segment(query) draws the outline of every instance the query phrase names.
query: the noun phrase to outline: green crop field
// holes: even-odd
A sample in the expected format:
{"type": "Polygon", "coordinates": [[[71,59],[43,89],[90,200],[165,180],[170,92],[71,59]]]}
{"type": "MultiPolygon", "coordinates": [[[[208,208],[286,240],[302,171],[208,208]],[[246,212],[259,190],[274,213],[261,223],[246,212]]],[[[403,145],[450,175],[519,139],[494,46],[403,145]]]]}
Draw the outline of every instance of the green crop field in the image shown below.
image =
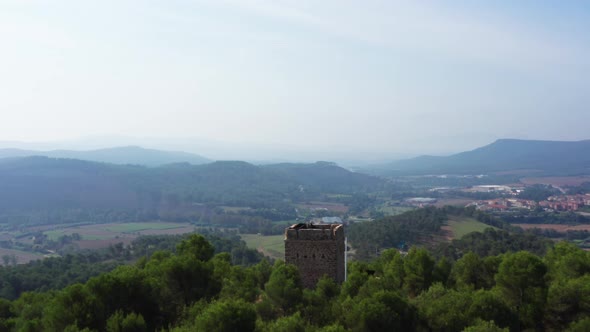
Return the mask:
{"type": "Polygon", "coordinates": [[[447,223],[454,235],[454,238],[458,239],[469,233],[474,232],[483,232],[487,228],[496,228],[480,222],[472,218],[457,216],[449,216],[449,219],[447,223]]]}
{"type": "Polygon", "coordinates": [[[416,209],[412,207],[392,206],[388,206],[384,204],[379,210],[387,215],[388,215],[394,216],[416,209]]]}
{"type": "Polygon", "coordinates": [[[179,228],[187,225],[185,224],[170,223],[160,222],[146,222],[142,223],[127,223],[110,225],[104,229],[112,232],[130,233],[147,230],[159,230],[179,228]]]}
{"type": "Polygon", "coordinates": [[[50,231],[45,231],[44,233],[47,237],[50,240],[57,241],[61,236],[65,235],[63,230],[52,230],[50,231]]]}
{"type": "Polygon", "coordinates": [[[252,234],[241,234],[240,236],[246,243],[248,247],[253,249],[257,249],[262,252],[266,255],[276,259],[284,259],[284,235],[272,235],[268,236],[252,234]]]}

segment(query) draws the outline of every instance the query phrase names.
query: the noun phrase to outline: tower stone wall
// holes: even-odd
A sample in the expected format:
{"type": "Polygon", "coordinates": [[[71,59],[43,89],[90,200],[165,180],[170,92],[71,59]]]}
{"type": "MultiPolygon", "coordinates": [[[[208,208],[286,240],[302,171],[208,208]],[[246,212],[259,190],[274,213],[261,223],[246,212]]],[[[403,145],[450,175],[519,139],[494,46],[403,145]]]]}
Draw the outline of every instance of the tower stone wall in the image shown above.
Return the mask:
{"type": "Polygon", "coordinates": [[[343,226],[339,224],[320,225],[304,224],[296,224],[289,227],[285,230],[285,259],[286,263],[293,264],[297,266],[300,272],[303,284],[306,288],[313,288],[319,279],[324,275],[331,277],[338,283],[342,283],[345,278],[345,238],[343,226]]]}

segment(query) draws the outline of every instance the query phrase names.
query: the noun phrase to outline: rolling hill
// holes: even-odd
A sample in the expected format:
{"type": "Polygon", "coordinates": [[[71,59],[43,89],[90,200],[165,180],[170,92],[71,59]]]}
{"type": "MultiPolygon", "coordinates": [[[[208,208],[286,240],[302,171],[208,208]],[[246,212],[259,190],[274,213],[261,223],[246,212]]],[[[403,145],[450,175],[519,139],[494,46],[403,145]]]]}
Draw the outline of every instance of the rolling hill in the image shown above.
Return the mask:
{"type": "Polygon", "coordinates": [[[448,156],[423,156],[391,163],[374,169],[373,173],[385,175],[413,175],[436,174],[474,174],[521,170],[529,170],[545,174],[590,174],[590,140],[576,141],[540,141],[532,140],[500,139],[488,145],[472,150],[448,156]]]}
{"type": "Polygon", "coordinates": [[[119,165],[69,159],[59,159],[44,157],[0,158],[0,218],[7,213],[13,216],[38,211],[44,220],[52,216],[42,211],[68,211],[72,210],[93,211],[125,211],[131,213],[153,212],[158,210],[179,211],[205,205],[212,206],[221,205],[244,206],[267,208],[293,202],[317,199],[323,193],[354,193],[376,190],[386,182],[373,176],[351,172],[330,163],[292,164],[258,166],[239,161],[219,161],[202,165],[193,165],[186,163],[169,164],[157,167],[149,167],[134,165],[119,165]],[[324,181],[327,173],[332,175],[324,181]]]}
{"type": "Polygon", "coordinates": [[[210,160],[199,155],[183,152],[148,149],[136,146],[128,146],[85,151],[63,150],[42,151],[15,149],[0,149],[0,158],[40,156],[55,158],[65,158],[116,164],[128,164],[141,165],[153,167],[173,163],[186,162],[191,164],[198,165],[212,162],[210,160]]]}

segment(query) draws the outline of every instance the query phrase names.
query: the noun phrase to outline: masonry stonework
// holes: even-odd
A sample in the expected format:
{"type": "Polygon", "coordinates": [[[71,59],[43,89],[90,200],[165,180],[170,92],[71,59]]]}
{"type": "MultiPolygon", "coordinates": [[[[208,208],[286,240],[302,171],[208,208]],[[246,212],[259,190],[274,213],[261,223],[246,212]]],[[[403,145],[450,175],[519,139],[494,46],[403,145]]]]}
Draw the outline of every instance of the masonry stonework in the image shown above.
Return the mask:
{"type": "Polygon", "coordinates": [[[285,259],[286,263],[293,264],[297,266],[300,272],[303,284],[306,288],[313,288],[319,279],[324,275],[333,278],[337,283],[342,283],[345,278],[345,238],[343,226],[339,224],[322,225],[304,224],[296,224],[289,227],[285,230],[285,259]]]}

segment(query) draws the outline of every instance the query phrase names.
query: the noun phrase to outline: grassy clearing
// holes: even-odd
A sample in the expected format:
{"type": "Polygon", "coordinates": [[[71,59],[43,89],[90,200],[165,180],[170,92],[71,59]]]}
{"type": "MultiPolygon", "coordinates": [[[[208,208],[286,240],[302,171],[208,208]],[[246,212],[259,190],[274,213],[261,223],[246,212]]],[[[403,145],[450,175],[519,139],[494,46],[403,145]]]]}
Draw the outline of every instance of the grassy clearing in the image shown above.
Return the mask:
{"type": "Polygon", "coordinates": [[[474,232],[483,232],[487,228],[496,228],[480,222],[472,218],[456,216],[449,216],[449,219],[447,223],[453,233],[454,238],[458,239],[469,233],[474,232]]]}
{"type": "Polygon", "coordinates": [[[151,223],[150,221],[145,223],[125,223],[121,224],[111,225],[104,229],[111,232],[126,233],[130,233],[142,231],[147,230],[159,230],[179,228],[185,226],[184,224],[180,224],[157,222],[151,223]]]}
{"type": "Polygon", "coordinates": [[[45,231],[44,233],[47,237],[49,240],[56,241],[62,236],[65,235],[64,231],[62,230],[53,230],[49,231],[45,231]]]}
{"type": "Polygon", "coordinates": [[[284,259],[284,235],[272,235],[268,236],[252,234],[241,234],[240,236],[246,243],[249,248],[256,249],[273,258],[278,259],[284,259]]]}

